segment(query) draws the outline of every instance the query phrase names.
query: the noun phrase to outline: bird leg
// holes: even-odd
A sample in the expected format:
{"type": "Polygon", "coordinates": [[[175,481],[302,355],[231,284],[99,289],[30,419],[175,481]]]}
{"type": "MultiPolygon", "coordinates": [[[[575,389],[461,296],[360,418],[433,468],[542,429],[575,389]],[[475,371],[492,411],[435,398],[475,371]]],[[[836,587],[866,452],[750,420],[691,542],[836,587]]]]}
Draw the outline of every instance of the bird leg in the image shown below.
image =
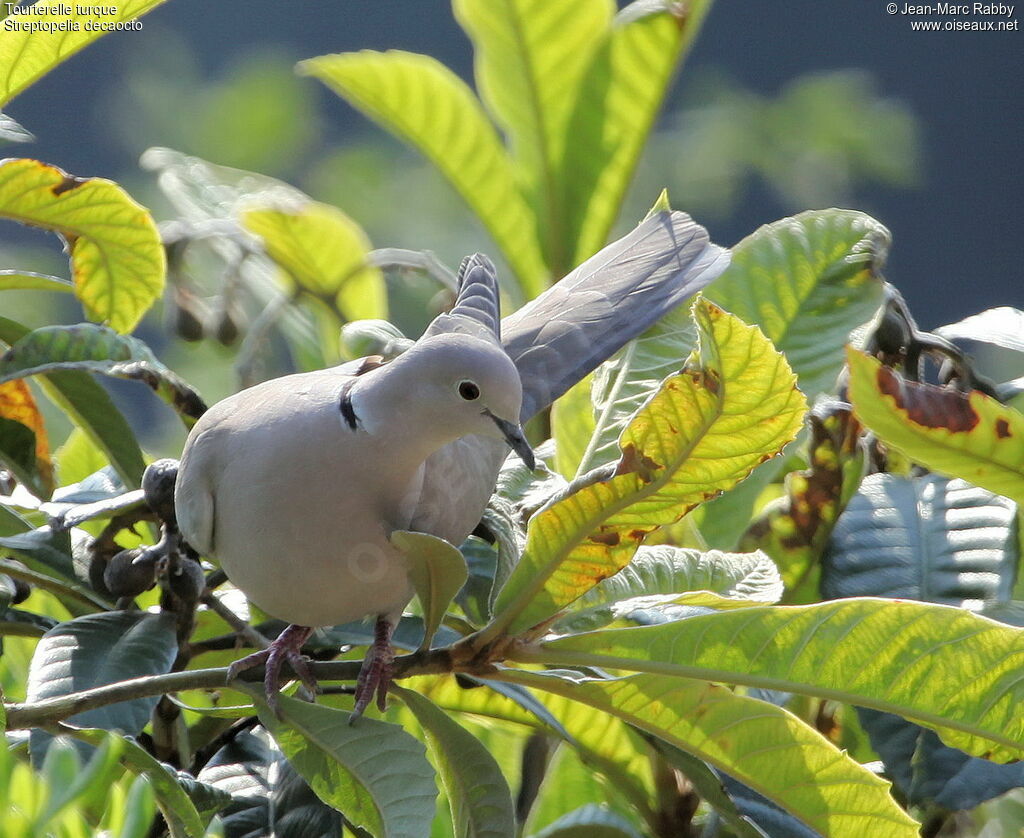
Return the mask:
{"type": "Polygon", "coordinates": [[[394,624],[381,614],[376,620],[374,642],[368,650],[359,673],[356,684],[354,717],[359,717],[370,703],[376,693],[378,708],[383,712],[386,708],[386,696],[392,680],[394,656],[390,641],[394,628],[394,624]]]}
{"type": "Polygon", "coordinates": [[[286,661],[293,671],[314,695],[317,691],[317,683],[308,665],[308,659],[301,654],[301,649],[314,630],[309,627],[292,624],[285,628],[277,638],[266,648],[236,661],[230,665],[227,676],[228,681],[234,680],[242,671],[265,664],[264,686],[267,704],[277,717],[281,717],[281,712],[278,697],[280,689],[280,676],[283,665],[286,661]]]}

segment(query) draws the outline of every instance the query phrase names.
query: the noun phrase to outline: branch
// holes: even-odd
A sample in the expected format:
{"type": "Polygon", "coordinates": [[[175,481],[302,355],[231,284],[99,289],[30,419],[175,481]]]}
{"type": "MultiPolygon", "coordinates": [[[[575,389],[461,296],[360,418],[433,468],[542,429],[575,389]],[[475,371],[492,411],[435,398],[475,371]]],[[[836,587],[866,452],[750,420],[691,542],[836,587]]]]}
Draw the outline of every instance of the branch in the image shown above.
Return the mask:
{"type": "MultiPolygon", "coordinates": [[[[227,680],[227,667],[194,670],[142,677],[34,702],[4,704],[7,730],[12,730],[51,725],[81,712],[127,700],[163,695],[167,693],[193,689],[217,689],[232,686],[227,680]]],[[[404,678],[419,675],[451,672],[455,669],[449,650],[441,649],[401,656],[394,662],[394,678],[404,678]]],[[[310,662],[310,668],[318,681],[352,681],[357,678],[361,665],[360,661],[310,662]]],[[[244,673],[239,680],[247,682],[263,680],[263,668],[254,668],[244,673]]]]}

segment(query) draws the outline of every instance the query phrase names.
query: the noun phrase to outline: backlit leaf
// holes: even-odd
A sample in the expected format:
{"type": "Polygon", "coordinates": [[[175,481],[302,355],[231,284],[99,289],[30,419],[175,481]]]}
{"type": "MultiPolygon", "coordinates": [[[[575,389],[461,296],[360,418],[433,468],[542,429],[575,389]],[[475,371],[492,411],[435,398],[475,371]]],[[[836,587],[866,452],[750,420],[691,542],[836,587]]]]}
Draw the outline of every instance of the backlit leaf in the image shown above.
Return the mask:
{"type": "MultiPolygon", "coordinates": [[[[647,607],[656,608],[676,603],[690,607],[701,603],[695,596],[686,596],[687,592],[708,592],[752,603],[776,603],[783,593],[782,581],[774,564],[763,552],[740,554],[677,548],[669,545],[641,546],[631,562],[617,574],[603,581],[569,606],[569,613],[556,624],[556,630],[578,632],[599,628],[621,618],[627,619],[633,611],[647,607]]],[[[722,605],[716,601],[712,607],[722,605]]]]}
{"type": "Polygon", "coordinates": [[[775,559],[786,585],[790,602],[817,601],[819,560],[837,520],[860,484],[866,458],[859,442],[862,429],[846,403],[831,400],[816,405],[808,414],[810,430],[808,449],[809,468],[791,472],[785,478],[785,495],[768,505],[760,516],[751,523],[739,541],[741,549],[762,549],[775,559]]]}
{"type": "MultiPolygon", "coordinates": [[[[70,176],[58,168],[28,159],[10,159],[0,163],[0,216],[59,233],[68,244],[75,291],[90,319],[106,323],[119,332],[130,332],[163,291],[166,266],[164,252],[156,226],[148,211],[136,202],[117,184],[100,178],[83,179],[70,176]]],[[[38,37],[34,42],[59,42],[47,37],[38,37]]],[[[5,43],[0,39],[0,52],[5,43]]]]}
{"type": "Polygon", "coordinates": [[[515,821],[511,793],[499,766],[483,744],[429,700],[416,692],[393,687],[392,691],[405,703],[424,729],[445,787],[451,808],[456,838],[505,838],[515,832],[515,821]]]}
{"type": "Polygon", "coordinates": [[[574,240],[566,232],[560,179],[567,174],[560,170],[569,145],[575,148],[577,139],[568,133],[568,125],[588,63],[604,39],[615,7],[611,0],[455,0],[453,7],[456,17],[474,43],[476,81],[480,94],[509,141],[510,148],[535,211],[548,264],[559,277],[591,253],[573,260],[571,249],[574,240]]]}
{"type": "Polygon", "coordinates": [[[599,630],[515,650],[515,660],[649,672],[795,692],[890,712],[936,730],[946,742],[975,755],[998,761],[1020,759],[1024,751],[1024,718],[1018,713],[1024,694],[1020,671],[1024,663],[1024,632],[952,607],[913,602],[863,598],[803,606],[761,606],[692,617],[677,622],[646,627],[599,630]]]}
{"type": "Polygon", "coordinates": [[[422,835],[423,827],[433,819],[437,792],[432,768],[426,759],[424,746],[398,726],[363,717],[352,723],[350,713],[281,696],[280,701],[284,719],[280,721],[262,704],[259,716],[296,770],[303,776],[320,798],[343,813],[348,821],[367,830],[378,838],[422,835]]]}
{"type": "Polygon", "coordinates": [[[242,223],[247,229],[261,237],[268,254],[299,286],[315,294],[335,301],[338,309],[347,320],[366,318],[383,318],[387,316],[387,300],[383,277],[379,269],[367,264],[366,257],[372,245],[362,228],[341,210],[326,204],[311,202],[302,206],[291,208],[255,208],[242,212],[242,223]]]}
{"type": "Polygon", "coordinates": [[[572,678],[504,669],[499,677],[569,697],[621,718],[699,757],[767,796],[824,835],[859,835],[917,836],[916,824],[888,795],[889,784],[877,778],[788,711],[759,700],[737,695],[720,686],[650,673],[609,680],[582,677],[572,678]]]}
{"type": "Polygon", "coordinates": [[[579,263],[604,246],[641,153],[676,70],[697,33],[711,5],[711,0],[696,0],[683,4],[662,0],[638,0],[620,11],[586,68],[568,127],[568,137],[560,167],[565,189],[566,239],[577,247],[569,264],[579,263]]]}
{"type": "MultiPolygon", "coordinates": [[[[884,288],[880,273],[888,254],[890,235],[886,228],[871,217],[855,211],[830,209],[805,212],[761,227],[734,247],[731,265],[707,290],[707,297],[750,324],[758,325],[792,366],[800,388],[811,403],[819,394],[833,391],[844,360],[842,351],[852,332],[872,319],[882,303],[884,288]]],[[[780,462],[760,467],[743,486],[697,511],[694,517],[710,546],[733,549],[740,534],[733,521],[750,517],[759,492],[777,475],[780,462]]]]}
{"type": "Polygon", "coordinates": [[[74,285],[69,281],[61,278],[30,272],[7,270],[1,270],[0,275],[0,290],[45,290],[74,293],[74,285]]]}
{"type": "Polygon", "coordinates": [[[379,52],[365,51],[317,57],[300,63],[299,71],[320,79],[364,114],[418,149],[436,165],[488,229],[515,272],[528,297],[536,295],[543,286],[547,273],[538,243],[534,215],[517,186],[511,161],[472,90],[444,65],[427,56],[398,51],[379,52]]]}
{"type": "MultiPolygon", "coordinates": [[[[165,0],[103,0],[103,9],[116,8],[115,14],[99,14],[92,12],[99,4],[65,4],[72,7],[72,14],[15,14],[10,16],[10,22],[22,24],[16,29],[8,29],[6,24],[0,32],[0,107],[59,64],[108,31],[97,26],[91,29],[87,28],[90,23],[104,25],[127,21],[142,16],[160,4],[165,0]],[[34,23],[41,25],[78,24],[75,28],[46,30],[38,28],[34,31],[26,24],[34,23]],[[89,11],[85,13],[78,12],[79,7],[89,11]]],[[[52,9],[58,4],[44,3],[45,8],[52,9]]]]}
{"type": "Polygon", "coordinates": [[[1024,414],[978,391],[966,393],[907,380],[875,359],[851,348],[847,352],[850,375],[850,397],[857,417],[887,445],[932,470],[963,479],[1024,504],[1024,414]]]}
{"type": "Polygon", "coordinates": [[[543,622],[627,564],[644,538],[659,527],[673,523],[698,504],[741,481],[757,465],[777,454],[797,434],[806,405],[785,360],[759,331],[701,299],[694,306],[700,348],[681,372],[668,378],[623,431],[619,441],[622,456],[613,473],[604,474],[539,512],[530,522],[525,553],[495,602],[495,620],[484,633],[518,632],[543,622]]]}

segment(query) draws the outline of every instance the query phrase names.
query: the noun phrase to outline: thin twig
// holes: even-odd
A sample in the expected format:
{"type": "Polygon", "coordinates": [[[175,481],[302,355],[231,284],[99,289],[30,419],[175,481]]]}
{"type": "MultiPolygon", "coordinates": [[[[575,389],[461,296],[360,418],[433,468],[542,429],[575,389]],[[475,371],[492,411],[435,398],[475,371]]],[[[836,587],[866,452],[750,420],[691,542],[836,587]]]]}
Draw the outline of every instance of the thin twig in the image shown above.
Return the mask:
{"type": "MultiPolygon", "coordinates": [[[[51,725],[81,712],[127,700],[163,695],[167,693],[195,689],[218,689],[231,686],[227,680],[227,667],[219,667],[141,677],[35,702],[5,704],[8,730],[22,729],[51,725]]],[[[442,649],[402,656],[394,660],[395,679],[427,674],[439,674],[455,670],[449,650],[442,649]]],[[[355,681],[362,664],[358,661],[339,661],[317,662],[310,662],[310,669],[318,681],[355,681]]],[[[245,672],[240,681],[245,682],[260,681],[263,677],[262,667],[245,672]]],[[[245,691],[243,682],[236,686],[245,691]]]]}
{"type": "Polygon", "coordinates": [[[245,639],[253,646],[260,649],[265,649],[270,645],[270,641],[252,626],[243,620],[216,596],[213,592],[207,591],[199,600],[225,621],[234,631],[245,639]]]}

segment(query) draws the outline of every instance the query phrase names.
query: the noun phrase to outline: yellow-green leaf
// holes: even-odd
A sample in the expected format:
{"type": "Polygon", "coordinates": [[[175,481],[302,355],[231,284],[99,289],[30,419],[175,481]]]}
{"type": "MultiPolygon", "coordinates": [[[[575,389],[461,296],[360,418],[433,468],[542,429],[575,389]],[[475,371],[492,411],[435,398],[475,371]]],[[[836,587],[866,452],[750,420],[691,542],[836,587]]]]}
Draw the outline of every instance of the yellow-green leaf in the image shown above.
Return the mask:
{"type": "MultiPolygon", "coordinates": [[[[843,363],[843,349],[854,330],[871,320],[882,302],[883,288],[880,272],[888,254],[890,235],[886,228],[870,216],[851,210],[830,209],[805,212],[761,227],[735,246],[729,268],[707,288],[707,297],[747,322],[758,325],[786,357],[798,378],[800,389],[812,402],[822,392],[833,392],[843,363]]],[[[776,476],[778,465],[766,463],[744,485],[695,512],[694,518],[709,545],[725,549],[733,548],[740,533],[734,522],[751,517],[759,492],[776,476]]]]}
{"type": "Polygon", "coordinates": [[[698,351],[678,374],[668,377],[652,398],[641,408],[619,437],[622,455],[612,475],[584,487],[542,510],[530,522],[524,554],[495,602],[495,621],[484,631],[493,635],[503,630],[513,633],[538,625],[627,564],[644,538],[659,527],[675,522],[696,505],[743,480],[757,464],[778,454],[797,434],[807,405],[785,360],[757,328],[747,325],[705,300],[698,300],[693,309],[698,331],[698,351]]]}
{"type": "MultiPolygon", "coordinates": [[[[0,31],[0,108],[5,104],[59,64],[121,23],[140,17],[161,4],[165,0],[103,0],[102,8],[115,10],[115,14],[80,13],[79,8],[92,10],[101,4],[87,3],[68,3],[72,8],[72,14],[34,14],[27,11],[32,6],[22,5],[23,13],[9,15],[0,31]],[[66,29],[49,31],[38,27],[55,26],[65,24],[66,29]],[[36,31],[32,31],[32,23],[37,24],[36,31]]],[[[42,3],[38,5],[52,9],[57,3],[42,3]]]]}
{"type": "Polygon", "coordinates": [[[9,270],[0,270],[0,290],[46,290],[73,293],[74,287],[70,281],[60,278],[32,272],[9,270]]]}
{"type": "Polygon", "coordinates": [[[361,227],[340,209],[326,204],[311,202],[295,209],[255,208],[242,213],[242,224],[262,239],[268,255],[301,287],[320,297],[334,299],[338,309],[347,320],[387,318],[387,299],[383,276],[378,268],[367,263],[367,255],[371,248],[369,239],[361,227]]]}
{"type": "Polygon", "coordinates": [[[846,351],[850,374],[849,393],[857,418],[889,446],[930,469],[954,477],[958,477],[1024,504],[1024,414],[978,391],[963,393],[950,389],[909,381],[871,357],[851,348],[846,351]]]}
{"type": "Polygon", "coordinates": [[[463,689],[451,675],[439,676],[424,676],[403,680],[403,684],[427,696],[430,700],[443,709],[531,727],[546,734],[557,733],[572,745],[589,765],[608,778],[618,791],[638,809],[644,808],[654,792],[654,783],[648,751],[640,737],[619,719],[606,713],[599,713],[582,703],[551,693],[533,694],[522,688],[504,687],[523,690],[517,695],[521,700],[537,708],[558,727],[554,730],[541,717],[507,695],[491,689],[463,689]]]}
{"type": "Polygon", "coordinates": [[[909,817],[889,794],[890,784],[871,773],[786,709],[707,683],[658,675],[637,675],[608,681],[579,676],[571,678],[503,668],[498,678],[552,692],[618,717],[702,759],[764,795],[824,836],[877,836],[915,838],[919,824],[909,817]]]}
{"type": "Polygon", "coordinates": [[[684,4],[638,0],[619,13],[586,69],[568,127],[568,138],[559,168],[565,194],[561,205],[566,216],[565,237],[576,249],[570,264],[580,263],[605,245],[642,150],[675,72],[711,6],[711,0],[693,0],[684,4]]]}
{"type": "Polygon", "coordinates": [[[31,159],[10,159],[0,163],[0,216],[59,233],[68,243],[75,291],[90,319],[108,323],[115,331],[130,332],[163,291],[166,268],[164,251],[155,223],[147,210],[137,203],[117,184],[101,178],[80,179],[70,176],[58,168],[31,159]]]}
{"type": "Polygon", "coordinates": [[[594,377],[588,375],[570,389],[552,405],[551,414],[552,435],[555,441],[555,453],[554,464],[559,472],[568,479],[572,479],[576,474],[588,443],[595,431],[595,423],[590,395],[594,377]]]}
{"type": "Polygon", "coordinates": [[[615,8],[612,0],[454,0],[455,15],[474,43],[477,87],[485,103],[508,138],[511,151],[519,166],[520,179],[536,213],[548,264],[559,277],[583,259],[572,260],[573,240],[566,235],[559,170],[569,144],[575,145],[567,129],[585,71],[596,49],[603,43],[615,8]]]}
{"type": "Polygon", "coordinates": [[[806,212],[761,227],[733,248],[731,263],[724,273],[707,288],[707,297],[749,323],[757,324],[788,360],[798,376],[801,389],[810,399],[823,392],[832,390],[843,363],[843,350],[853,330],[871,320],[882,302],[884,288],[879,274],[889,252],[890,234],[884,226],[866,214],[849,210],[832,209],[806,212]]]}
{"type": "Polygon", "coordinates": [[[414,691],[393,686],[390,691],[404,702],[423,728],[447,793],[456,838],[505,838],[515,833],[515,817],[510,789],[497,762],[480,741],[427,698],[414,691]]]}
{"type": "Polygon", "coordinates": [[[594,631],[512,650],[514,660],[560,666],[594,666],[775,689],[825,698],[896,714],[936,730],[948,744],[989,760],[1006,761],[1024,757],[1024,718],[1019,711],[1024,701],[1024,630],[1007,626],[954,607],[900,600],[852,598],[805,606],[762,606],[696,616],[663,625],[594,631]]]}
{"type": "Polygon", "coordinates": [[[399,530],[391,533],[389,540],[402,554],[408,566],[410,580],[420,601],[424,617],[424,635],[421,645],[423,649],[429,648],[432,638],[440,625],[448,606],[465,582],[468,575],[466,561],[458,549],[443,539],[428,534],[399,530]]]}
{"type": "Polygon", "coordinates": [[[511,161],[472,90],[444,65],[427,56],[399,51],[378,52],[366,51],[323,56],[300,63],[300,72],[317,77],[364,114],[409,143],[432,161],[486,226],[513,269],[528,297],[537,295],[548,277],[537,239],[535,216],[517,187],[511,161]]]}
{"type": "Polygon", "coordinates": [[[363,717],[353,724],[350,713],[281,696],[282,719],[275,716],[261,700],[258,704],[260,720],[272,733],[278,745],[291,764],[325,803],[344,813],[349,822],[380,838],[419,835],[433,817],[437,792],[432,768],[426,759],[424,746],[398,726],[363,717]]]}

